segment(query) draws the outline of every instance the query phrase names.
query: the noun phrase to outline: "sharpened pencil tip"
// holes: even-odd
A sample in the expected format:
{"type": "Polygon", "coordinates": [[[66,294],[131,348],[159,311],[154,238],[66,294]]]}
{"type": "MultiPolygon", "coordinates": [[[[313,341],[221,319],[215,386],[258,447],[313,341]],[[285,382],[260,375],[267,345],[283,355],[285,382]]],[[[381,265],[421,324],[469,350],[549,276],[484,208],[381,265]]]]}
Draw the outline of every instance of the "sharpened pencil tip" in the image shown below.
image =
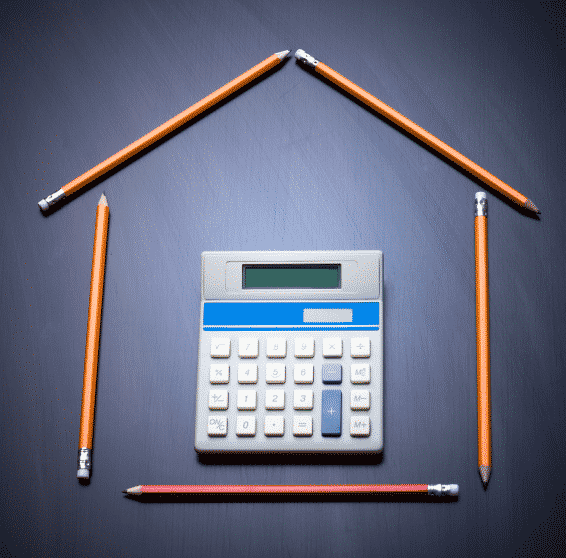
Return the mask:
{"type": "Polygon", "coordinates": [[[531,200],[527,199],[527,200],[525,203],[525,207],[539,214],[541,213],[531,200]]]}
{"type": "Polygon", "coordinates": [[[101,205],[108,206],[108,203],[106,198],[104,194],[103,193],[99,201],[98,205],[101,205]]]}
{"type": "Polygon", "coordinates": [[[484,488],[487,488],[487,484],[488,484],[491,472],[491,466],[479,466],[479,472],[484,488]]]}
{"type": "Polygon", "coordinates": [[[289,50],[285,50],[277,53],[276,54],[279,58],[281,60],[285,58],[290,51],[289,50]]]}

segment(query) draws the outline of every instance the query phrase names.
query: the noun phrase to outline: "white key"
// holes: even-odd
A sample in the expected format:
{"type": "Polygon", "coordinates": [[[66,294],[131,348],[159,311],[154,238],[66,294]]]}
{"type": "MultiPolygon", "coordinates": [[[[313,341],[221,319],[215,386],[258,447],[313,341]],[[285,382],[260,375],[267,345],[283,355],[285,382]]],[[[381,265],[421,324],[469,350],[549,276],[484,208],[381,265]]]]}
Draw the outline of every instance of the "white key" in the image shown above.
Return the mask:
{"type": "Polygon", "coordinates": [[[279,363],[268,362],[266,365],[266,383],[270,384],[277,383],[285,383],[286,379],[286,365],[279,363]]]}
{"type": "Polygon", "coordinates": [[[370,392],[367,390],[351,390],[351,410],[370,410],[370,392]]]}
{"type": "Polygon", "coordinates": [[[314,358],[314,338],[308,337],[302,337],[300,338],[295,338],[295,357],[300,358],[314,358]]]}
{"type": "Polygon", "coordinates": [[[239,338],[239,354],[240,358],[257,358],[259,354],[259,343],[258,338],[239,338]]]}
{"type": "Polygon", "coordinates": [[[257,383],[258,379],[258,364],[239,363],[238,366],[238,383],[249,384],[257,383]]]}
{"type": "Polygon", "coordinates": [[[227,436],[227,423],[228,421],[227,416],[221,415],[209,415],[208,420],[208,436],[227,436]]]}
{"type": "Polygon", "coordinates": [[[214,410],[226,410],[228,407],[228,390],[210,390],[209,395],[209,409],[214,410]]]}
{"type": "Polygon", "coordinates": [[[313,390],[294,390],[294,409],[299,410],[313,410],[313,390]]]}
{"type": "Polygon", "coordinates": [[[294,415],[293,420],[293,436],[312,436],[312,417],[304,415],[294,415]]]}
{"type": "Polygon", "coordinates": [[[211,338],[211,357],[216,358],[228,358],[230,355],[230,338],[211,338]]]}
{"type": "Polygon", "coordinates": [[[267,357],[272,358],[284,358],[286,355],[286,338],[267,338],[267,357]]]}
{"type": "Polygon", "coordinates": [[[265,417],[265,436],[284,436],[284,417],[277,415],[269,415],[265,417]]]}
{"type": "Polygon", "coordinates": [[[351,366],[351,382],[354,384],[366,384],[370,383],[370,364],[361,364],[353,363],[351,366]]]}
{"type": "Polygon", "coordinates": [[[314,365],[310,364],[296,364],[294,368],[294,382],[298,384],[312,384],[314,377],[314,365]]]}
{"type": "Polygon", "coordinates": [[[237,406],[238,410],[255,410],[256,408],[257,392],[254,390],[238,390],[237,399],[237,406]]]}
{"type": "Polygon", "coordinates": [[[214,363],[210,365],[210,384],[224,384],[229,383],[229,365],[225,363],[214,363]]]}
{"type": "Polygon", "coordinates": [[[248,416],[246,415],[244,416],[237,416],[237,430],[236,432],[237,436],[256,436],[256,417],[252,415],[248,416]]]}
{"type": "Polygon", "coordinates": [[[370,341],[369,337],[360,337],[356,338],[351,338],[351,357],[356,358],[366,358],[370,357],[370,341]]]}
{"type": "Polygon", "coordinates": [[[323,338],[323,357],[342,357],[342,338],[338,337],[334,337],[332,338],[323,338]]]}
{"type": "Polygon", "coordinates": [[[266,409],[273,410],[283,410],[285,406],[285,390],[266,390],[266,409]]]}
{"type": "Polygon", "coordinates": [[[370,435],[370,416],[351,416],[350,431],[351,436],[362,437],[366,437],[370,435]]]}

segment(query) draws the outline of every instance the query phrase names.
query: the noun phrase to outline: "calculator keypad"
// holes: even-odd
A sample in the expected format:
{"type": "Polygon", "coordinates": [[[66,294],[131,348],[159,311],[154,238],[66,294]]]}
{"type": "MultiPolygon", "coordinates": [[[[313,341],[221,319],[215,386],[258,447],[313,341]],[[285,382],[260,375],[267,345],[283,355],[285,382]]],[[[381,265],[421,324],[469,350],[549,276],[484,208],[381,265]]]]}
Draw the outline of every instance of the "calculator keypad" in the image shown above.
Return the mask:
{"type": "MultiPolygon", "coordinates": [[[[265,451],[294,451],[289,445],[297,444],[296,451],[309,451],[308,441],[317,440],[319,444],[314,451],[332,451],[330,444],[336,444],[339,439],[355,451],[357,442],[372,437],[372,425],[381,431],[381,361],[375,353],[380,351],[381,337],[374,331],[360,337],[359,332],[319,332],[313,337],[285,331],[286,337],[268,332],[253,336],[231,332],[229,337],[206,334],[202,366],[209,370],[206,398],[207,437],[211,440],[248,440],[258,448],[265,447],[265,451]],[[372,365],[379,369],[378,381],[372,381],[372,365]],[[278,449],[283,439],[288,441],[285,449],[278,449]]],[[[216,447],[218,451],[237,451],[237,444],[232,447],[216,447]]],[[[337,447],[338,452],[349,448],[337,447]]]]}

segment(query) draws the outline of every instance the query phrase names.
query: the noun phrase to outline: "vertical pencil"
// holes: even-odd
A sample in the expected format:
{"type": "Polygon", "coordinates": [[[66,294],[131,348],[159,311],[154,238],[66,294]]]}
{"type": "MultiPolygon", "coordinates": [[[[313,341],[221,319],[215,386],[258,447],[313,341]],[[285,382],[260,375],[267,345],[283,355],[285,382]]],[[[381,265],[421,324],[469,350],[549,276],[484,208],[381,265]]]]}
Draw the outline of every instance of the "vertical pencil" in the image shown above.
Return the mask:
{"type": "Polygon", "coordinates": [[[541,213],[531,200],[478,165],[383,102],[337,72],[325,64],[317,60],[302,49],[298,49],[295,54],[296,59],[311,68],[374,110],[429,146],[507,197],[520,206],[536,213],[541,213]]]}
{"type": "Polygon", "coordinates": [[[102,304],[109,212],[109,207],[104,193],[100,198],[97,208],[94,241],[87,328],[81,414],[78,459],[77,479],[90,479],[93,430],[99,345],[100,323],[102,304]]]}
{"type": "Polygon", "coordinates": [[[485,192],[478,192],[475,196],[475,256],[476,296],[476,339],[477,361],[478,449],[478,464],[480,476],[485,489],[488,484],[492,468],[491,457],[491,438],[490,379],[489,309],[488,247],[487,224],[487,200],[485,192]]]}
{"type": "Polygon", "coordinates": [[[105,160],[65,185],[61,189],[38,202],[38,204],[42,211],[46,211],[50,206],[70,195],[115,167],[170,133],[214,105],[277,65],[285,58],[290,50],[285,50],[272,55],[180,113],[105,160]]]}

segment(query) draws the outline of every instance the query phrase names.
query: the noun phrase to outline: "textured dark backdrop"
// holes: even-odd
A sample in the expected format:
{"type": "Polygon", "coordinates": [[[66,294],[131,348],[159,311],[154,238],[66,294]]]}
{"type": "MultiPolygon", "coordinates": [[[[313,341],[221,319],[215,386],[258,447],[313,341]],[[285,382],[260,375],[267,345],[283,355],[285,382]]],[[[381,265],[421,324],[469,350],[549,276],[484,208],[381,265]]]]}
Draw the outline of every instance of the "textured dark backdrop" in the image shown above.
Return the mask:
{"type": "Polygon", "coordinates": [[[557,556],[564,551],[565,502],[565,238],[565,16],[556,2],[330,1],[317,3],[261,0],[128,2],[83,0],[76,2],[3,2],[0,11],[2,35],[0,305],[1,319],[0,556],[5,557],[45,556],[138,557],[194,555],[215,557],[288,556],[557,556]],[[193,448],[201,251],[244,249],[381,249],[385,259],[385,448],[382,460],[198,460],[193,448]],[[538,218],[523,211],[323,80],[302,69],[293,59],[44,217],[36,202],[278,50],[305,49],[533,200],[543,213],[538,218]],[[283,501],[136,502],[124,497],[120,490],[141,483],[420,483],[460,483],[459,500],[440,504],[416,499],[283,501]],[[480,189],[488,192],[491,314],[493,475],[485,493],[477,471],[473,198],[480,189]],[[75,477],[95,207],[104,191],[111,209],[101,335],[92,482],[81,487],[75,477]]]}

